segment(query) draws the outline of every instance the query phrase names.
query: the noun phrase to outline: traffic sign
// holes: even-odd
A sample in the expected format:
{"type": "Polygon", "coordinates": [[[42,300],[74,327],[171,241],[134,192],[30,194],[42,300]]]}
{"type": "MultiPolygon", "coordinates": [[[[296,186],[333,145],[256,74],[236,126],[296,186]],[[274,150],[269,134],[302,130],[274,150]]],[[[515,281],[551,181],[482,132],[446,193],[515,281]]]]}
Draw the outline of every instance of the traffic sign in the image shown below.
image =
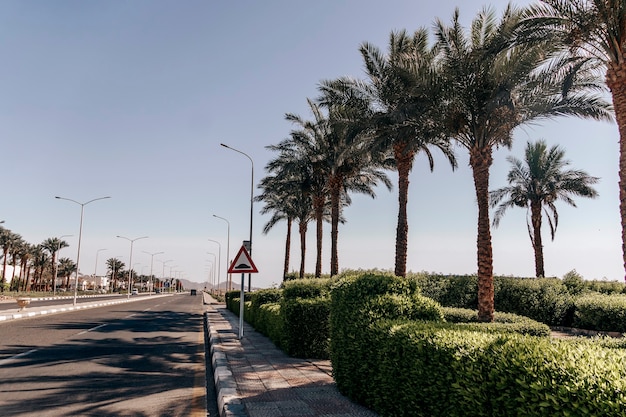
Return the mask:
{"type": "Polygon", "coordinates": [[[228,273],[258,273],[258,270],[254,264],[248,252],[244,246],[242,246],[228,269],[228,273]]]}

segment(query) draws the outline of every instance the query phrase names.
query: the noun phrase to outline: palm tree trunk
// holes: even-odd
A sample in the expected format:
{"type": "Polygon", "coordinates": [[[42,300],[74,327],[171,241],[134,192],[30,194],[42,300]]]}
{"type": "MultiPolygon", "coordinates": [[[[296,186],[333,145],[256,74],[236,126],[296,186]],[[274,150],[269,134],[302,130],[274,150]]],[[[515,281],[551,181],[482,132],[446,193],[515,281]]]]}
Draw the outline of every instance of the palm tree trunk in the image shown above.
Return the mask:
{"type": "Polygon", "coordinates": [[[315,277],[321,277],[322,265],[322,260],[323,218],[324,207],[326,198],[325,196],[314,196],[314,207],[316,223],[316,258],[315,277]]]}
{"type": "Polygon", "coordinates": [[[536,277],[545,277],[544,267],[543,250],[541,231],[542,220],[541,209],[541,203],[533,201],[531,204],[531,221],[533,229],[533,237],[532,241],[535,258],[535,263],[536,277]]]}
{"type": "Polygon", "coordinates": [[[614,109],[620,137],[619,145],[620,149],[619,162],[619,191],[620,209],[622,232],[622,242],[623,264],[626,273],[626,62],[622,59],[622,63],[609,63],[606,76],[607,85],[611,91],[614,109]]]}
{"type": "Polygon", "coordinates": [[[343,181],[340,175],[336,175],[330,180],[331,208],[331,264],[330,273],[331,277],[337,275],[339,271],[338,254],[338,230],[340,207],[340,196],[342,184],[343,181]]]}
{"type": "Polygon", "coordinates": [[[4,292],[4,285],[6,282],[6,267],[7,263],[8,247],[3,251],[3,262],[2,277],[0,281],[0,292],[4,292]]]}
{"type": "Polygon", "coordinates": [[[301,261],[300,265],[299,278],[304,278],[305,270],[305,264],[306,244],[306,240],[307,224],[305,221],[301,221],[299,224],[300,243],[301,255],[301,261]]]}
{"type": "Polygon", "coordinates": [[[406,143],[398,143],[394,145],[394,155],[396,162],[396,166],[398,173],[398,212],[396,236],[395,271],[395,275],[405,277],[406,273],[408,238],[408,218],[407,213],[409,180],[409,175],[411,171],[415,152],[405,152],[406,143]]]}
{"type": "Polygon", "coordinates": [[[283,282],[288,272],[290,260],[290,253],[291,237],[292,221],[293,221],[291,217],[287,217],[287,233],[285,247],[285,254],[283,274],[283,282]]]}
{"type": "Polygon", "coordinates": [[[478,277],[478,319],[482,322],[492,322],[494,313],[493,256],[490,231],[489,210],[489,169],[492,163],[492,149],[489,147],[474,147],[470,149],[470,165],[472,168],[478,208],[477,249],[478,277]]]}

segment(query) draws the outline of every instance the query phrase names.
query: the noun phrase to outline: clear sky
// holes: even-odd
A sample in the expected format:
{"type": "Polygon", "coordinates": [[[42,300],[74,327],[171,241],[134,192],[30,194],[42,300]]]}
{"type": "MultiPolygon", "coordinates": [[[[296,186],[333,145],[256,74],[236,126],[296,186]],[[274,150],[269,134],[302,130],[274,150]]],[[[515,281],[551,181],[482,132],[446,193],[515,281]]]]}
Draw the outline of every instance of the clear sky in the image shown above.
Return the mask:
{"type": "MultiPolygon", "coordinates": [[[[292,126],[283,119],[286,112],[311,118],[305,99],[317,97],[318,81],[347,75],[363,77],[359,45],[366,40],[385,50],[391,30],[430,27],[437,16],[448,23],[458,3],[465,24],[487,3],[503,8],[505,1],[448,0],[430,1],[371,0],[265,1],[171,0],[91,1],[4,0],[0,4],[0,141],[3,193],[0,217],[6,227],[33,244],[64,235],[70,246],[59,255],[76,259],[81,206],[53,198],[59,196],[83,202],[108,195],[112,198],[85,205],[80,264],[81,273],[92,274],[105,274],[105,260],[114,256],[129,264],[130,243],[116,235],[132,238],[150,236],[133,243],[133,269],[139,273],[150,274],[151,253],[165,252],[154,257],[153,272],[201,282],[207,281],[214,257],[221,253],[221,281],[225,275],[228,234],[231,258],[249,235],[251,164],[245,156],[219,146],[223,142],[248,154],[253,159],[255,184],[265,175],[265,164],[275,156],[264,147],[286,139],[292,126]]],[[[618,134],[616,124],[564,118],[516,131],[514,148],[497,150],[491,173],[491,189],[505,185],[509,154],[522,159],[526,141],[543,138],[550,144],[562,144],[573,166],[600,178],[598,200],[577,199],[577,209],[559,203],[559,226],[554,243],[544,230],[545,274],[559,277],[574,268],[587,279],[623,279],[618,201],[618,134]]],[[[409,270],[467,274],[476,272],[476,233],[477,211],[467,152],[458,147],[459,169],[455,172],[438,156],[434,173],[430,173],[423,155],[416,160],[409,192],[409,270]]],[[[355,195],[339,231],[339,268],[376,268],[393,270],[397,203],[397,175],[392,171],[393,192],[379,186],[376,199],[355,195]]],[[[534,261],[523,209],[513,209],[503,219],[498,229],[492,230],[495,274],[533,276],[534,261]]],[[[279,224],[266,236],[261,231],[270,216],[260,216],[260,203],[254,205],[252,257],[260,273],[253,275],[253,285],[264,288],[281,282],[286,224],[279,224]]],[[[313,224],[309,225],[306,271],[314,272],[315,233],[313,224]]],[[[290,270],[298,270],[300,258],[297,230],[293,228],[290,270]]],[[[329,272],[330,232],[325,228],[323,272],[329,272]]]]}

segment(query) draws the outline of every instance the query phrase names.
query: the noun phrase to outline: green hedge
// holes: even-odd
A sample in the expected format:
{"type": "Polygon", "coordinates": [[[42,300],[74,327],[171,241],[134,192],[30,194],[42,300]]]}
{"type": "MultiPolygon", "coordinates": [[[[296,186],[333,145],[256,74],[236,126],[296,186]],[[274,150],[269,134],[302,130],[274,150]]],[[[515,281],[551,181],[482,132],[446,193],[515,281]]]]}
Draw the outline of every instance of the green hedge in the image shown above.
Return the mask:
{"type": "Polygon", "coordinates": [[[603,331],[626,332],[626,295],[605,295],[596,293],[582,296],[575,301],[576,311],[575,309],[574,326],[580,328],[603,331]]]}
{"type": "Polygon", "coordinates": [[[572,322],[574,309],[574,299],[562,281],[556,278],[509,278],[501,277],[494,281],[494,302],[497,310],[522,315],[552,326],[570,326],[572,322]]]}
{"type": "Polygon", "coordinates": [[[330,334],[330,355],[335,380],[340,391],[358,402],[367,404],[367,400],[375,390],[378,377],[376,367],[371,361],[375,360],[378,348],[376,339],[368,329],[372,322],[384,316],[391,319],[408,315],[414,319],[443,319],[443,314],[439,305],[429,298],[420,296],[416,281],[396,277],[390,273],[366,272],[357,275],[342,274],[333,285],[331,295],[330,334]]]}
{"type": "Polygon", "coordinates": [[[327,296],[308,299],[299,298],[295,299],[283,299],[280,305],[283,325],[283,348],[289,356],[304,358],[329,359],[329,335],[328,322],[330,311],[330,300],[327,296]]]}
{"type": "Polygon", "coordinates": [[[475,417],[516,416],[626,416],[626,352],[597,346],[592,342],[567,342],[514,334],[494,334],[459,330],[450,324],[416,322],[380,321],[366,330],[377,347],[374,357],[368,359],[368,364],[374,367],[371,372],[375,381],[359,396],[365,399],[364,403],[383,416],[475,417]]]}
{"type": "Polygon", "coordinates": [[[446,322],[455,323],[467,330],[481,331],[486,332],[515,333],[546,337],[550,335],[551,331],[549,326],[526,317],[510,313],[498,312],[494,312],[494,323],[479,323],[478,318],[477,311],[473,310],[447,307],[443,308],[444,317],[446,322]]]}

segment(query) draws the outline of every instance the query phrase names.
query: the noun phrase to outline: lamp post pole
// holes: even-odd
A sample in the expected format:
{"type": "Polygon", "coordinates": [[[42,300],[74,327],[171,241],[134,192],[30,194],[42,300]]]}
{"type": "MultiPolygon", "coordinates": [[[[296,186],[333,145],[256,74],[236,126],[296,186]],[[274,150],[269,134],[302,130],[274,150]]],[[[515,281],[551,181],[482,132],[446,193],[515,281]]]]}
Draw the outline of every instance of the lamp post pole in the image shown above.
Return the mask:
{"type": "Polygon", "coordinates": [[[165,267],[167,263],[172,262],[174,261],[172,260],[168,260],[164,261],[160,261],[162,264],[162,275],[161,277],[163,282],[161,285],[162,288],[164,281],[165,283],[165,267]]]}
{"type": "MultiPolygon", "coordinates": [[[[208,252],[206,253],[213,256],[212,267],[214,273],[216,266],[216,260],[219,260],[219,258],[217,258],[215,254],[211,252],[208,252]]],[[[214,276],[215,274],[213,273],[212,275],[214,276]]]]}
{"type": "Polygon", "coordinates": [[[148,238],[148,236],[144,236],[132,239],[122,236],[117,235],[119,236],[116,237],[121,238],[127,240],[130,242],[129,268],[128,288],[127,297],[129,299],[131,294],[132,272],[132,261],[133,245],[136,240],[148,238]]]}
{"type": "Polygon", "coordinates": [[[82,236],[82,228],[83,222],[84,206],[92,202],[99,200],[106,199],[110,198],[110,196],[102,197],[90,200],[84,203],[81,203],[75,200],[63,197],[55,196],[56,199],[65,200],[75,203],[81,206],[81,213],[80,220],[79,233],[77,253],[76,270],[75,277],[75,284],[73,301],[73,305],[76,305],[77,296],[78,278],[79,269],[80,251],[82,236]]]}
{"type": "MultiPolygon", "coordinates": [[[[252,254],[252,247],[253,215],[253,200],[254,178],[254,163],[252,158],[246,153],[221,143],[220,145],[241,154],[245,156],[250,160],[251,164],[251,176],[250,199],[250,218],[249,239],[249,243],[250,247],[248,251],[251,256],[252,254]]],[[[251,272],[248,276],[248,291],[251,292],[251,272]]]]}
{"type": "Polygon", "coordinates": [[[144,253],[151,255],[150,275],[149,294],[150,296],[152,292],[152,285],[153,267],[153,260],[155,255],[164,254],[164,252],[160,252],[152,253],[144,251],[144,253]]]}
{"type": "MultiPolygon", "coordinates": [[[[96,253],[96,257],[94,271],[94,280],[95,280],[97,276],[97,272],[98,258],[99,252],[107,250],[108,249],[98,249],[96,253]]],[[[102,287],[102,280],[100,283],[102,287]]]]}
{"type": "MultiPolygon", "coordinates": [[[[222,217],[213,214],[213,218],[214,217],[224,220],[227,224],[227,252],[226,257],[227,255],[227,260],[226,264],[228,270],[229,261],[230,263],[229,254],[229,249],[230,229],[230,224],[228,220],[222,217]]],[[[227,277],[228,286],[227,290],[230,291],[232,288],[232,277],[230,274],[228,278],[227,277]]]]}
{"type": "Polygon", "coordinates": [[[218,244],[218,256],[217,275],[215,278],[215,279],[217,283],[218,290],[219,292],[219,277],[221,269],[221,245],[218,241],[211,239],[207,239],[210,241],[218,244]]]}

